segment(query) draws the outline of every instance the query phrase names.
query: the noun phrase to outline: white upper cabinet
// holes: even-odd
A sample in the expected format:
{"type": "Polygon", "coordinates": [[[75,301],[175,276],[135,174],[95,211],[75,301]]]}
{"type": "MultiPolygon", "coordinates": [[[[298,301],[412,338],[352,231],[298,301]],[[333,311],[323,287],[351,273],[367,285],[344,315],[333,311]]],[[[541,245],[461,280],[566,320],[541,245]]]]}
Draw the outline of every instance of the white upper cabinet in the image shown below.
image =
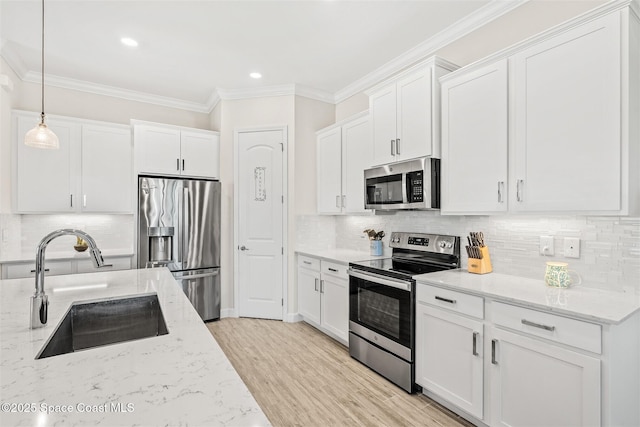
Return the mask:
{"type": "Polygon", "coordinates": [[[82,129],[82,188],[81,203],[83,212],[100,212],[123,213],[132,212],[132,185],[133,159],[131,133],[128,126],[109,126],[85,125],[82,129]],[[119,190],[112,192],[112,187],[119,190]]]}
{"type": "Polygon", "coordinates": [[[441,204],[442,214],[490,213],[503,212],[507,210],[508,119],[507,60],[506,59],[466,74],[448,80],[442,84],[442,125],[441,204]]]}
{"type": "Polygon", "coordinates": [[[439,157],[440,151],[439,126],[439,93],[438,78],[457,67],[445,61],[434,57],[404,72],[390,81],[385,82],[368,91],[373,145],[373,166],[425,156],[439,157]]]}
{"type": "Polygon", "coordinates": [[[514,100],[514,163],[511,196],[513,211],[606,211],[615,212],[621,210],[621,182],[623,164],[621,130],[621,63],[620,13],[614,13],[586,24],[522,51],[512,57],[514,100]]]}
{"type": "Polygon", "coordinates": [[[368,114],[360,114],[356,118],[352,118],[332,126],[317,133],[317,193],[318,213],[326,214],[357,213],[367,212],[364,208],[364,170],[371,166],[371,131],[369,118],[368,114]]]}
{"type": "Polygon", "coordinates": [[[14,173],[14,210],[19,213],[63,212],[74,212],[78,202],[76,197],[76,206],[74,206],[75,182],[74,170],[77,166],[76,158],[73,154],[78,149],[77,142],[81,128],[79,124],[67,120],[47,119],[47,125],[55,133],[59,140],[59,150],[42,149],[26,146],[24,142],[24,135],[39,122],[39,116],[34,113],[15,113],[14,120],[16,157],[14,173]]]}
{"type": "MultiPolygon", "coordinates": [[[[595,215],[637,215],[640,211],[640,117],[637,113],[640,107],[640,21],[627,7],[619,6],[611,12],[597,11],[542,34],[444,77],[441,81],[443,92],[442,214],[487,214],[504,212],[535,213],[569,213],[595,215]]],[[[614,3],[602,7],[616,8],[614,3]]]]}
{"type": "Polygon", "coordinates": [[[219,179],[219,157],[220,141],[218,132],[151,123],[132,121],[134,128],[135,168],[138,173],[146,173],[168,175],[178,175],[211,178],[219,179]]]}
{"type": "Polygon", "coordinates": [[[59,150],[44,150],[25,146],[23,142],[24,135],[37,121],[39,116],[35,113],[14,111],[15,137],[14,211],[18,213],[70,213],[74,212],[109,213],[132,213],[132,146],[129,126],[71,118],[53,117],[47,120],[47,124],[59,138],[60,146],[59,150]]]}

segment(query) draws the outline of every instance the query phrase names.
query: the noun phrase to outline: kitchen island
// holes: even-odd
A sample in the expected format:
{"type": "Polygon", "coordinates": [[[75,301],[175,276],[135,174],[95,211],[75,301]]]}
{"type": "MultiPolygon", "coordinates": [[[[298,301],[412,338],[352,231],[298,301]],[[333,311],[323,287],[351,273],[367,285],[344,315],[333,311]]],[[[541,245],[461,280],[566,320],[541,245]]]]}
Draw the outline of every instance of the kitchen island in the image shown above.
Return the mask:
{"type": "Polygon", "coordinates": [[[46,277],[45,291],[49,297],[48,323],[45,328],[29,329],[29,300],[34,291],[34,279],[0,280],[0,425],[13,426],[88,425],[120,426],[143,425],[253,426],[270,425],[268,420],[168,270],[164,268],[118,271],[46,277]],[[35,358],[73,302],[150,293],[157,293],[168,331],[165,335],[89,349],[36,360],[35,358]]]}

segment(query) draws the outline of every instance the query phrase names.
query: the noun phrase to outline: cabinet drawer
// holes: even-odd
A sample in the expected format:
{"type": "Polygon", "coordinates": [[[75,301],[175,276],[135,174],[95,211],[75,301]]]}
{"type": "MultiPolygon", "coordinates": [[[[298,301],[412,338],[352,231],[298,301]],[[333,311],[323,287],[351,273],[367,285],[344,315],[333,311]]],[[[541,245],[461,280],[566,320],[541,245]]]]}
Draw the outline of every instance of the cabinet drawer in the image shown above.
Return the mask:
{"type": "Polygon", "coordinates": [[[484,319],[484,301],[482,297],[475,296],[451,290],[418,283],[417,288],[417,301],[435,306],[444,308],[480,319],[484,319]]]}
{"type": "MultiPolygon", "coordinates": [[[[35,262],[33,263],[28,263],[6,264],[3,267],[4,271],[3,274],[4,278],[9,279],[22,278],[35,277],[35,262]]],[[[45,261],[45,272],[45,276],[72,274],[72,268],[71,261],[45,261]]]]}
{"type": "Polygon", "coordinates": [[[320,261],[319,259],[306,256],[302,255],[298,255],[298,266],[310,269],[316,271],[320,271],[320,261]]]}
{"type": "Polygon", "coordinates": [[[535,310],[527,309],[493,301],[491,311],[493,323],[511,329],[596,353],[601,354],[602,350],[601,329],[599,325],[535,310]]]}
{"type": "Polygon", "coordinates": [[[335,263],[323,260],[321,263],[321,273],[335,276],[349,280],[348,279],[348,273],[347,275],[348,266],[343,264],[335,263]]]}
{"type": "Polygon", "coordinates": [[[104,260],[106,265],[111,265],[111,267],[103,267],[99,269],[95,268],[92,261],[90,259],[77,261],[77,273],[88,273],[110,271],[131,269],[131,257],[105,257],[104,260]]]}

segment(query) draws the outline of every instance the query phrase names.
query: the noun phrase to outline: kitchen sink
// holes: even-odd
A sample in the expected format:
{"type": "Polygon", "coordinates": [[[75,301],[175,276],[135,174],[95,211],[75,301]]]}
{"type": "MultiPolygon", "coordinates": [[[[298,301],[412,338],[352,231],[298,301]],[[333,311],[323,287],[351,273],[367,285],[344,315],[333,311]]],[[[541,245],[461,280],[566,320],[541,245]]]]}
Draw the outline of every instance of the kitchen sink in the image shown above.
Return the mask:
{"type": "Polygon", "coordinates": [[[157,294],[146,294],[137,296],[105,299],[73,303],[62,320],[35,359],[39,359],[112,344],[169,334],[167,328],[159,302],[157,294]]]}

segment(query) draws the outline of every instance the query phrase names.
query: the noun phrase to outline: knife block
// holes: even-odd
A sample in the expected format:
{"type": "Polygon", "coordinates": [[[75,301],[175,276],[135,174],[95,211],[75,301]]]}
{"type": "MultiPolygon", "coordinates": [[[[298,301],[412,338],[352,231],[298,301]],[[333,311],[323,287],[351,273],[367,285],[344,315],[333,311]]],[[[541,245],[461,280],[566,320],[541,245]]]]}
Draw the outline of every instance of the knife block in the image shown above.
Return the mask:
{"type": "Polygon", "coordinates": [[[479,247],[482,257],[481,259],[472,258],[468,258],[468,272],[476,274],[484,274],[492,272],[492,266],[489,253],[489,250],[487,246],[479,247]]]}

